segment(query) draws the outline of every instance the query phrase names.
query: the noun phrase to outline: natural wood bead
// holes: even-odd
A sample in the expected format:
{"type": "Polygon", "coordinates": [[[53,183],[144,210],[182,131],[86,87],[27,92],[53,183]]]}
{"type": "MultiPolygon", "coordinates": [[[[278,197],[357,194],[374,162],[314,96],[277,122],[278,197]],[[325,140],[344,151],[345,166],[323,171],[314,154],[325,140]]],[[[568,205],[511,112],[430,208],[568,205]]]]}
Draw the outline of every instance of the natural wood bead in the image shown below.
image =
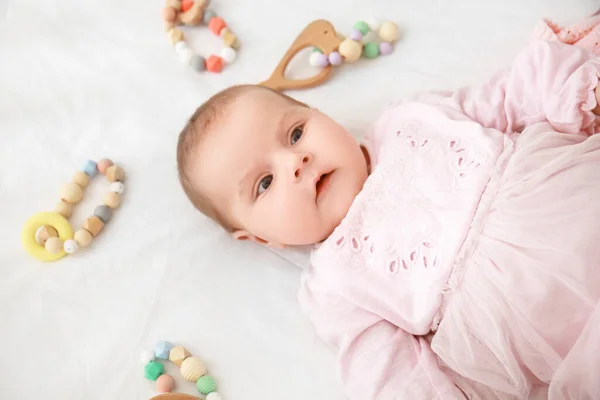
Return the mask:
{"type": "Polygon", "coordinates": [[[91,217],[90,217],[85,221],[83,225],[83,229],[84,229],[91,233],[95,238],[104,227],[104,223],[97,217],[93,216],[91,217]]]}
{"type": "Polygon", "coordinates": [[[386,42],[393,42],[399,39],[399,29],[397,25],[389,21],[385,21],[379,29],[379,35],[382,40],[386,42]]]}
{"type": "Polygon", "coordinates": [[[176,26],[177,25],[173,22],[164,22],[164,28],[165,32],[168,32],[176,26]]]}
{"type": "Polygon", "coordinates": [[[186,25],[190,25],[194,26],[202,23],[204,12],[206,6],[206,2],[201,0],[195,0],[189,9],[183,12],[183,5],[182,7],[182,11],[179,15],[179,19],[182,24],[186,25]]]}
{"type": "Polygon", "coordinates": [[[71,182],[62,186],[61,193],[61,200],[67,203],[72,204],[76,204],[81,200],[83,196],[83,192],[81,187],[75,183],[71,182]]]}
{"type": "Polygon", "coordinates": [[[184,36],[183,32],[179,29],[177,28],[173,28],[168,31],[168,36],[172,44],[174,44],[178,42],[183,40],[184,36]]]}
{"type": "Polygon", "coordinates": [[[182,5],[182,1],[180,0],[167,0],[166,4],[167,4],[168,7],[172,7],[178,11],[181,11],[182,5]]]}
{"type": "Polygon", "coordinates": [[[125,175],[124,171],[120,166],[116,165],[111,165],[113,166],[108,167],[106,171],[106,175],[107,179],[111,182],[119,181],[120,182],[124,181],[125,175]]]}
{"type": "Polygon", "coordinates": [[[191,356],[185,359],[182,363],[180,369],[181,374],[186,380],[192,382],[196,382],[201,376],[206,375],[207,369],[203,362],[199,358],[191,356]]]}
{"type": "Polygon", "coordinates": [[[360,57],[362,53],[362,46],[360,43],[349,38],[347,38],[340,44],[338,49],[339,53],[343,56],[346,62],[351,63],[357,61],[360,57]]]}
{"type": "Polygon", "coordinates": [[[169,356],[169,360],[175,364],[179,367],[181,367],[181,365],[185,359],[191,356],[191,353],[186,349],[182,346],[178,345],[173,347],[170,351],[169,356]]]}
{"type": "Polygon", "coordinates": [[[55,210],[57,213],[68,219],[72,216],[73,210],[73,205],[62,201],[58,203],[57,204],[55,210]]]}
{"type": "Polygon", "coordinates": [[[84,188],[88,185],[89,181],[89,177],[86,173],[82,171],[79,171],[74,174],[72,181],[82,188],[84,188]]]}
{"type": "Polygon", "coordinates": [[[60,238],[56,237],[52,237],[47,239],[44,246],[47,251],[52,254],[57,254],[61,252],[63,247],[63,242],[60,238]]]}
{"type": "Polygon", "coordinates": [[[113,209],[117,208],[120,204],[120,197],[118,193],[114,192],[109,192],[105,195],[104,200],[104,204],[108,207],[112,208],[113,209]]]}
{"type": "Polygon", "coordinates": [[[113,166],[113,162],[109,159],[103,159],[98,162],[97,167],[98,170],[101,174],[106,175],[107,169],[112,166],[113,166]]]}
{"type": "Polygon", "coordinates": [[[35,234],[35,239],[38,244],[42,246],[44,246],[47,240],[52,237],[58,237],[58,233],[56,229],[52,227],[47,225],[44,225],[39,228],[38,229],[35,234]]]}
{"type": "Polygon", "coordinates": [[[240,48],[239,47],[239,42],[237,37],[233,32],[229,31],[230,32],[226,32],[223,36],[223,42],[225,47],[230,47],[236,49],[240,48]]]}
{"type": "Polygon", "coordinates": [[[74,239],[80,247],[87,247],[92,241],[93,237],[91,233],[85,229],[81,229],[77,231],[76,231],[74,235],[74,239]]]}

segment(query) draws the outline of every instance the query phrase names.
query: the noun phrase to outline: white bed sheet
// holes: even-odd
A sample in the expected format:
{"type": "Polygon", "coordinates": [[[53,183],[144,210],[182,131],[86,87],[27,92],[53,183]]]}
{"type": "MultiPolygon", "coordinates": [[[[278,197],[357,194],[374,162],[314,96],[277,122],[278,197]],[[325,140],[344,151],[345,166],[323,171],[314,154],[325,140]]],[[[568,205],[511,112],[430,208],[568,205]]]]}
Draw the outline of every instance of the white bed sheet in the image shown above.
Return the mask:
{"type": "MultiPolygon", "coordinates": [[[[476,0],[454,1],[430,0],[306,0],[297,2],[268,0],[214,0],[214,8],[225,17],[243,42],[237,61],[220,75],[197,74],[180,64],[162,29],[159,13],[162,0],[0,0],[0,399],[146,399],[154,394],[152,385],[144,379],[138,353],[160,339],[181,343],[205,360],[218,382],[224,399],[344,400],[332,353],[319,341],[295,301],[300,269],[292,265],[307,262],[301,251],[276,253],[248,244],[235,243],[193,210],[184,197],[176,179],[175,146],[178,132],[188,115],[213,92],[232,84],[259,81],[267,77],[298,32],[312,19],[327,18],[341,31],[347,33],[355,21],[375,14],[399,22],[404,36],[391,56],[344,66],[327,85],[295,95],[334,117],[359,136],[386,103],[412,91],[432,89],[451,89],[480,80],[507,63],[526,41],[535,23],[544,15],[569,24],[596,10],[598,0],[476,0]],[[123,206],[91,248],[47,266],[29,258],[20,245],[21,224],[34,212],[53,209],[60,187],[85,160],[109,157],[123,164],[128,174],[127,191],[123,206]]],[[[108,184],[97,178],[72,220],[76,227],[100,200],[108,184]]],[[[215,51],[219,44],[205,29],[189,32],[196,47],[204,52],[215,51]]],[[[194,394],[193,385],[179,380],[181,390],[194,394]]]]}

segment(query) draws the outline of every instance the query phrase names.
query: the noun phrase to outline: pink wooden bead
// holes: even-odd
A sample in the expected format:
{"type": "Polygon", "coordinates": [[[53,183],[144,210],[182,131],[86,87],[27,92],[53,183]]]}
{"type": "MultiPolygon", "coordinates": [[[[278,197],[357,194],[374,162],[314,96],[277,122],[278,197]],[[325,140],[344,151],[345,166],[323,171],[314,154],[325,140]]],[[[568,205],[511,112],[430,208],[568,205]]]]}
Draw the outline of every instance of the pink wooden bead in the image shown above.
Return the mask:
{"type": "Polygon", "coordinates": [[[172,392],[175,386],[175,382],[174,378],[169,375],[166,374],[160,375],[156,381],[157,391],[159,394],[162,393],[168,393],[172,392]]]}
{"type": "Polygon", "coordinates": [[[102,174],[105,175],[108,168],[113,165],[113,162],[111,160],[107,159],[103,159],[98,162],[97,167],[98,171],[102,174]]]}
{"type": "Polygon", "coordinates": [[[164,21],[168,22],[172,22],[175,20],[176,16],[176,12],[174,8],[170,7],[164,7],[162,11],[162,17],[164,21]]]}

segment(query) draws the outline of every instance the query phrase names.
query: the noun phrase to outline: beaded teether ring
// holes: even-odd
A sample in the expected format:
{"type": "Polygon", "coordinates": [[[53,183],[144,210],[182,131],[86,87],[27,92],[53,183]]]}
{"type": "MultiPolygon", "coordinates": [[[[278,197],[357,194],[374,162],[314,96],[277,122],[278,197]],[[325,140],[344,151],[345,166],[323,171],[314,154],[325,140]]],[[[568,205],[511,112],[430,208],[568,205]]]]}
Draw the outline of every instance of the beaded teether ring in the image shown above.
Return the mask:
{"type": "Polygon", "coordinates": [[[195,382],[197,390],[203,395],[207,396],[205,400],[222,400],[221,396],[216,391],[217,387],[215,379],[207,374],[207,367],[199,358],[192,356],[190,352],[182,346],[177,346],[165,341],[158,341],[153,352],[147,351],[142,353],[141,358],[142,363],[145,365],[144,369],[145,377],[150,380],[156,382],[157,392],[161,394],[171,393],[175,387],[175,381],[173,377],[164,373],[164,366],[158,360],[170,361],[179,367],[181,375],[189,382],[195,382]]]}
{"type": "Polygon", "coordinates": [[[61,201],[57,204],[55,212],[44,212],[35,214],[26,222],[21,234],[22,244],[28,253],[39,260],[48,262],[59,260],[67,254],[73,254],[81,247],[87,247],[109,221],[114,209],[118,208],[125,188],[123,182],[125,177],[124,170],[110,160],[104,159],[97,163],[93,161],[87,161],[82,171],[75,172],[71,182],[64,185],[61,190],[61,201]],[[109,193],[104,196],[104,204],[96,207],[94,214],[85,221],[82,228],[74,233],[67,219],[72,215],[74,205],[80,202],[83,197],[83,190],[88,184],[91,177],[95,176],[98,172],[105,175],[111,184],[109,193]]]}
{"type": "Polygon", "coordinates": [[[199,72],[206,70],[217,73],[222,71],[224,63],[231,64],[235,59],[237,54],[235,50],[239,48],[239,42],[236,35],[228,28],[226,23],[222,18],[218,17],[214,11],[206,8],[208,4],[208,0],[167,0],[166,6],[162,11],[162,15],[169,38],[179,56],[182,63],[190,65],[195,70],[199,72]],[[205,23],[213,33],[223,39],[223,46],[219,56],[213,54],[206,58],[194,53],[186,44],[183,31],[176,27],[178,25],[196,26],[205,23]]]}

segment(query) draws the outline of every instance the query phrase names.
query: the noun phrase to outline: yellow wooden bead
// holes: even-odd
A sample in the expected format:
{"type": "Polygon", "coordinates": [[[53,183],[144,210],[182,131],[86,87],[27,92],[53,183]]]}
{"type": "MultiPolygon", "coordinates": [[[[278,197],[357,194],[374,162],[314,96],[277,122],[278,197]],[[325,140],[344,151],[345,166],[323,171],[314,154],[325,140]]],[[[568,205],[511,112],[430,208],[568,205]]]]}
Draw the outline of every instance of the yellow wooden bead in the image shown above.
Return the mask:
{"type": "Polygon", "coordinates": [[[105,195],[104,200],[104,204],[109,207],[113,209],[117,208],[120,204],[120,197],[118,193],[114,192],[110,192],[105,195]]]}
{"type": "Polygon", "coordinates": [[[186,349],[182,346],[178,345],[173,347],[170,351],[169,356],[169,360],[178,366],[181,367],[182,364],[184,360],[191,356],[191,353],[186,349]]]}
{"type": "Polygon", "coordinates": [[[81,229],[77,231],[76,231],[74,235],[74,239],[80,247],[87,247],[92,241],[93,237],[91,233],[85,229],[81,229]]]}
{"type": "Polygon", "coordinates": [[[239,42],[237,37],[233,32],[229,31],[230,32],[226,32],[223,36],[223,39],[224,47],[230,47],[236,49],[240,48],[239,47],[239,42]]]}
{"type": "Polygon", "coordinates": [[[44,246],[47,251],[51,254],[58,254],[62,252],[63,246],[63,242],[60,238],[56,237],[51,237],[46,241],[44,246]]]}
{"type": "Polygon", "coordinates": [[[71,204],[75,204],[82,200],[83,194],[83,189],[77,184],[72,182],[64,185],[61,189],[61,200],[65,202],[71,204]]]}
{"type": "Polygon", "coordinates": [[[168,31],[168,35],[171,42],[173,44],[183,40],[184,36],[183,32],[179,29],[177,28],[173,28],[168,31]]]}
{"type": "Polygon", "coordinates": [[[351,63],[357,61],[360,57],[362,53],[362,44],[347,37],[340,45],[338,51],[344,58],[346,62],[351,63]]]}
{"type": "Polygon", "coordinates": [[[113,165],[106,169],[106,175],[107,179],[111,182],[120,181],[118,182],[123,182],[125,177],[125,175],[124,171],[120,166],[116,165],[113,165]]]}
{"type": "Polygon", "coordinates": [[[36,231],[35,236],[36,243],[37,243],[42,246],[44,246],[47,240],[52,237],[58,237],[58,233],[56,229],[52,227],[47,225],[43,225],[36,231]]]}
{"type": "Polygon", "coordinates": [[[57,203],[55,210],[57,213],[68,219],[72,216],[73,210],[73,205],[68,203],[63,202],[65,201],[60,201],[62,202],[57,203]]]}
{"type": "Polygon", "coordinates": [[[399,29],[397,25],[389,21],[385,21],[381,26],[379,30],[379,35],[382,40],[386,42],[393,42],[399,39],[400,34],[399,33],[399,29]]]}
{"type": "Polygon", "coordinates": [[[89,177],[86,173],[82,171],[79,171],[74,174],[72,181],[82,188],[84,188],[88,185],[89,181],[89,177]]]}
{"type": "Polygon", "coordinates": [[[205,375],[207,371],[206,367],[202,361],[196,357],[191,356],[185,359],[182,363],[180,369],[181,375],[188,381],[192,382],[196,382],[201,376],[205,375]]]}
{"type": "Polygon", "coordinates": [[[232,33],[230,29],[228,27],[224,27],[223,30],[222,28],[220,33],[219,33],[221,37],[223,37],[228,33],[232,33]]]}
{"type": "Polygon", "coordinates": [[[83,229],[84,229],[91,233],[95,238],[104,227],[104,223],[97,217],[93,216],[91,217],[90,217],[85,221],[83,225],[83,229]]]}

